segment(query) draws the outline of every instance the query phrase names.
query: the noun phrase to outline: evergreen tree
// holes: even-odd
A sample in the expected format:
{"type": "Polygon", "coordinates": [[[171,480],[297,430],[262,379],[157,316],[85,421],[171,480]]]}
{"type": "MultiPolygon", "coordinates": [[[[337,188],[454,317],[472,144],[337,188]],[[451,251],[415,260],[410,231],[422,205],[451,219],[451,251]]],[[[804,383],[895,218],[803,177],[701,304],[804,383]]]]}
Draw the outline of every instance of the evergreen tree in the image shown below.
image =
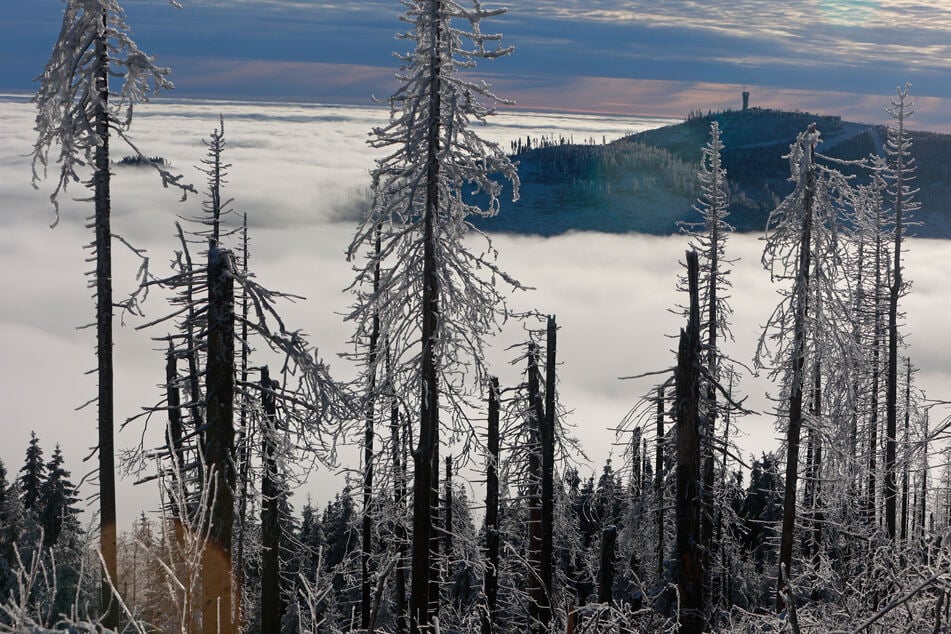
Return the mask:
{"type": "Polygon", "coordinates": [[[41,486],[38,509],[38,516],[44,532],[44,548],[50,548],[56,544],[63,533],[77,533],[80,528],[78,517],[80,510],[76,505],[79,501],[77,488],[70,480],[70,472],[64,468],[64,459],[58,443],[46,467],[46,479],[41,486]]]}
{"type": "Polygon", "coordinates": [[[46,466],[43,461],[43,451],[39,444],[39,441],[35,433],[31,431],[31,438],[26,453],[25,465],[20,469],[19,483],[21,497],[24,509],[31,510],[38,508],[41,490],[46,476],[46,466]]]}

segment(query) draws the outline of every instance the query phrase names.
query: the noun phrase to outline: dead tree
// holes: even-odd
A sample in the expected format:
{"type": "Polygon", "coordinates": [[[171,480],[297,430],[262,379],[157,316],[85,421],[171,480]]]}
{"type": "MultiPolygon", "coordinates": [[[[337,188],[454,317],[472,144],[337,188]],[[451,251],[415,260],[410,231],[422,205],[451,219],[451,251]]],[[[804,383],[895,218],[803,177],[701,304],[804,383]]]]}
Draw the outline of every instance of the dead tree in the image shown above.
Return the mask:
{"type": "Polygon", "coordinates": [[[232,543],[234,520],[234,493],[236,480],[234,468],[235,326],[234,301],[234,272],[231,252],[210,244],[208,254],[208,349],[206,379],[206,429],[203,435],[203,447],[211,488],[207,499],[208,543],[203,552],[202,588],[203,592],[202,621],[204,634],[230,634],[237,631],[232,619],[233,584],[232,569],[232,543]]]}
{"type": "Polygon", "coordinates": [[[680,598],[680,621],[682,634],[700,634],[704,627],[703,554],[701,548],[700,398],[701,352],[698,283],[698,258],[696,252],[690,251],[687,256],[689,299],[689,316],[686,328],[681,330],[678,349],[677,366],[675,371],[676,393],[675,407],[677,422],[677,495],[676,504],[678,571],[678,587],[680,598]]]}
{"type": "Polygon", "coordinates": [[[664,440],[664,418],[665,414],[664,385],[658,385],[657,390],[657,407],[656,418],[657,432],[655,452],[655,478],[654,487],[657,522],[657,573],[658,579],[664,579],[665,545],[665,508],[664,491],[665,469],[664,440]]]}
{"type": "Polygon", "coordinates": [[[542,461],[541,439],[545,416],[543,399],[541,393],[541,374],[539,366],[539,350],[536,343],[530,342],[528,347],[527,368],[528,374],[527,381],[529,417],[530,428],[529,432],[528,479],[528,563],[531,569],[528,573],[529,614],[532,632],[544,632],[546,626],[542,621],[542,614],[547,601],[541,575],[542,543],[542,503],[541,499],[542,461]]]}
{"type": "MultiPolygon", "coordinates": [[[[373,524],[372,509],[373,498],[375,415],[377,362],[380,333],[380,318],[378,312],[372,315],[367,354],[367,388],[364,439],[363,473],[363,505],[361,555],[361,627],[368,630],[371,612],[372,586],[370,575],[370,559],[373,546],[372,541],[373,524]]],[[[380,266],[377,260],[373,275],[373,294],[378,293],[380,285],[380,266]]],[[[381,237],[378,230],[374,247],[376,256],[379,257],[381,246],[381,237]]]]}
{"type": "Polygon", "coordinates": [[[279,385],[270,379],[268,368],[264,366],[261,370],[261,401],[263,417],[262,442],[262,454],[264,465],[261,488],[261,536],[262,540],[261,569],[261,632],[279,632],[285,607],[282,602],[280,572],[280,553],[282,546],[282,530],[280,518],[280,505],[283,494],[278,467],[278,449],[277,444],[278,424],[276,412],[275,390],[279,385]]]}
{"type": "Polygon", "coordinates": [[[800,438],[802,425],[807,319],[812,258],[812,240],[816,181],[815,174],[815,146],[818,141],[818,132],[812,123],[795,145],[795,149],[803,153],[796,166],[804,172],[800,175],[802,184],[801,201],[801,229],[799,234],[798,255],[795,271],[796,275],[792,299],[793,323],[793,341],[790,356],[790,387],[786,446],[787,458],[784,492],[783,519],[780,540],[780,567],[777,584],[777,612],[785,609],[785,595],[787,591],[787,580],[791,575],[792,551],[794,538],[799,461],[800,438]]]}
{"type": "Polygon", "coordinates": [[[487,444],[488,452],[485,525],[486,549],[486,563],[484,577],[484,588],[485,604],[482,616],[482,634],[494,634],[495,630],[498,584],[499,556],[499,481],[498,477],[499,455],[499,383],[497,377],[491,377],[489,384],[488,411],[488,433],[487,444]]]}
{"type": "Polygon", "coordinates": [[[555,317],[552,315],[547,317],[546,340],[546,366],[544,418],[540,427],[541,457],[541,517],[540,578],[544,600],[539,615],[542,632],[548,632],[552,616],[553,567],[554,553],[554,465],[555,443],[556,391],[556,363],[557,329],[555,317]]]}
{"type": "Polygon", "coordinates": [[[905,129],[905,120],[914,113],[914,105],[907,99],[910,85],[906,84],[903,90],[898,90],[896,98],[892,100],[889,111],[898,126],[889,128],[886,150],[889,157],[886,179],[890,181],[888,192],[892,199],[894,230],[893,259],[891,283],[888,298],[888,336],[886,390],[886,429],[884,466],[885,474],[884,493],[886,534],[893,542],[896,535],[896,500],[897,494],[896,463],[898,356],[898,300],[905,290],[902,272],[902,241],[909,214],[919,207],[912,199],[914,193],[909,184],[914,178],[915,161],[910,154],[911,141],[905,129]]]}
{"type": "Polygon", "coordinates": [[[405,572],[406,550],[408,539],[404,517],[406,497],[406,464],[403,458],[403,451],[406,441],[405,437],[401,437],[400,428],[400,418],[397,400],[394,396],[390,394],[390,424],[392,455],[396,517],[394,536],[397,543],[397,564],[394,571],[395,577],[394,591],[396,599],[396,634],[405,634],[409,628],[409,616],[406,598],[406,576],[405,572]]]}
{"type": "Polygon", "coordinates": [[[613,588],[615,575],[617,527],[612,524],[602,529],[600,555],[600,562],[598,584],[598,603],[609,604],[613,601],[613,588]]]}
{"type": "MultiPolygon", "coordinates": [[[[32,165],[33,185],[46,178],[50,149],[54,144],[60,147],[56,160],[57,184],[50,198],[57,213],[53,226],[59,222],[58,196],[74,181],[82,181],[92,192],[94,212],[89,225],[95,236],[89,246],[95,263],[90,286],[95,289],[96,319],[98,457],[99,463],[99,546],[104,564],[100,586],[101,623],[106,628],[119,629],[119,606],[113,598],[113,584],[118,583],[114,435],[113,314],[116,307],[135,310],[135,299],[117,304],[113,297],[110,142],[114,136],[129,142],[125,133],[132,119],[132,105],[148,101],[149,94],[172,86],[166,77],[170,70],[156,66],[153,58],[140,50],[132,39],[118,0],[66,2],[60,33],[44,69],[35,98],[37,140],[34,146],[32,165]],[[87,180],[78,173],[88,166],[93,172],[87,180]],[[118,91],[111,91],[110,79],[122,84],[118,91]]],[[[157,168],[164,184],[194,191],[155,163],[149,163],[157,168]]]]}

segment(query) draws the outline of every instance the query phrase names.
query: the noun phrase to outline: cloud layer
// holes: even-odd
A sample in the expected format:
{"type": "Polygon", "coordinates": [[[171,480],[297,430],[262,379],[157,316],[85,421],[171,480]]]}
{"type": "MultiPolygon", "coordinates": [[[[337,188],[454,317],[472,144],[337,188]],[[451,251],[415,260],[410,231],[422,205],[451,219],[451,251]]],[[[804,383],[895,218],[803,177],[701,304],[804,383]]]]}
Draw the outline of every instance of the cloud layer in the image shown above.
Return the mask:
{"type": "MultiPolygon", "coordinates": [[[[308,297],[284,308],[288,324],[304,329],[338,374],[348,378],[355,370],[335,355],[347,351],[351,328],[340,319],[351,301],[343,291],[353,275],[343,255],[355,228],[346,218],[359,203],[374,156],[364,142],[368,130],[386,117],[381,109],[201,102],[143,107],[134,126],[135,138],[150,155],[161,154],[198,186],[204,178],[193,169],[205,153],[200,141],[216,126],[218,113],[224,113],[231,173],[228,191],[236,209],[250,214],[252,264],[262,284],[308,297]]],[[[60,441],[75,478],[95,465],[80,463],[95,439],[95,409],[73,410],[95,393],[95,377],[82,374],[94,365],[94,332],[75,328],[92,320],[93,309],[83,272],[90,269],[83,246],[91,240],[83,220],[90,211],[88,203],[65,202],[60,226],[51,232],[52,211],[46,199],[48,184],[35,191],[29,185],[32,110],[28,104],[0,99],[0,127],[6,141],[0,148],[0,283],[6,300],[0,304],[0,401],[5,403],[3,424],[7,435],[0,454],[11,474],[20,468],[31,428],[37,432],[47,453],[60,441]]],[[[612,453],[620,455],[612,429],[650,388],[650,381],[620,381],[616,378],[672,366],[671,339],[681,321],[667,310],[681,299],[672,291],[685,245],[683,238],[581,233],[546,239],[517,236],[494,236],[502,267],[535,291],[512,297],[513,309],[535,309],[558,316],[561,397],[595,470],[612,453]]],[[[949,257],[947,242],[911,241],[906,274],[916,285],[905,302],[911,358],[921,369],[919,381],[932,397],[947,399],[946,386],[951,384],[951,337],[943,323],[951,283],[934,263],[949,257]]],[[[180,203],[175,192],[162,190],[149,170],[116,169],[114,196],[114,230],[150,252],[154,272],[162,272],[176,245],[173,236],[176,218],[199,213],[198,199],[180,203]]],[[[727,348],[734,357],[748,363],[760,327],[776,299],[767,273],[758,265],[761,245],[756,236],[734,236],[728,245],[732,256],[740,258],[733,271],[736,342],[727,348]]],[[[164,367],[163,356],[151,338],[165,331],[138,332],[133,327],[143,321],[131,317],[117,335],[117,415],[120,421],[156,401],[164,367]]],[[[610,139],[654,123],[630,118],[532,114],[501,117],[484,131],[502,144],[519,136],[561,133],[580,139],[604,134],[610,139]]],[[[745,378],[740,389],[761,414],[741,421],[742,445],[749,453],[775,448],[775,433],[765,393],[776,389],[763,379],[745,378]]],[[[507,386],[519,382],[520,368],[510,367],[508,346],[524,339],[523,327],[513,322],[493,341],[491,362],[507,386]]],[[[134,489],[126,478],[120,490],[121,518],[130,523],[153,493],[134,489]]],[[[305,490],[322,503],[338,488],[341,480],[325,469],[313,475],[305,490]]],[[[115,282],[119,290],[130,290],[136,262],[118,247],[115,282]]],[[[118,446],[131,447],[138,442],[143,428],[135,422],[119,435],[118,446]]],[[[145,306],[149,318],[165,313],[166,305],[158,295],[145,306]]]]}

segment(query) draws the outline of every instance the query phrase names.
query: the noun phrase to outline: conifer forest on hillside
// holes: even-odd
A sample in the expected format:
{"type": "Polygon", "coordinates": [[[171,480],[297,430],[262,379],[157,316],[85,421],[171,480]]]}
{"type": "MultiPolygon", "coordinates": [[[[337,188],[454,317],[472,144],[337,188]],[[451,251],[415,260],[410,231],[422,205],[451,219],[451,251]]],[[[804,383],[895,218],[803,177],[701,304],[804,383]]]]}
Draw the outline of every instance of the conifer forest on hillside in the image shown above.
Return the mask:
{"type": "MultiPolygon", "coordinates": [[[[510,105],[477,72],[515,51],[501,35],[507,10],[472,0],[402,0],[395,88],[384,121],[366,132],[375,157],[340,265],[351,271],[344,322],[350,333],[345,359],[326,359],[285,309],[302,298],[255,271],[254,226],[228,188],[233,177],[228,117],[209,120],[197,182],[180,173],[176,156],[157,156],[131,134],[139,106],[172,88],[170,70],[137,46],[118,0],[65,0],[63,22],[36,88],[32,183],[48,197],[55,224],[77,207],[60,203],[78,196],[88,214],[85,271],[96,311],[82,318],[94,338],[96,392],[80,410],[97,421],[89,476],[79,478],[55,439],[32,434],[21,464],[0,462],[0,632],[168,633],[567,634],[680,632],[951,632],[951,453],[947,394],[924,394],[907,343],[906,299],[915,292],[905,262],[923,217],[946,223],[947,201],[922,181],[916,141],[942,146],[909,130],[916,110],[909,83],[883,98],[889,124],[860,129],[837,118],[757,109],[690,115],[676,132],[664,127],[610,143],[524,138],[508,145],[485,137],[496,109],[510,105]],[[666,362],[648,368],[633,349],[627,384],[640,394],[620,421],[578,421],[562,397],[560,343],[587,333],[563,328],[545,306],[514,309],[512,295],[531,298],[532,288],[504,266],[498,231],[549,235],[578,228],[610,204],[630,216],[605,230],[679,231],[687,246],[665,302],[678,321],[666,362]],[[146,252],[114,226],[112,178],[126,170],[146,171],[170,193],[167,253],[146,252]],[[129,419],[117,415],[116,333],[123,329],[153,343],[156,398],[129,419]],[[733,215],[762,236],[759,255],[776,294],[756,297],[734,280],[733,215]],[[745,418],[768,417],[780,442],[769,451],[749,452],[740,441],[745,418]],[[619,449],[602,465],[584,455],[586,425],[608,427],[619,449]],[[505,382],[488,352],[501,331],[514,326],[522,341],[504,352],[519,379],[505,382]],[[342,488],[317,499],[294,494],[319,470],[341,473],[342,488]],[[734,307],[743,302],[771,304],[759,331],[734,330],[734,307]],[[772,382],[770,409],[755,412],[748,396],[754,374],[772,382]],[[142,507],[118,511],[117,477],[136,482],[142,507]],[[780,144],[766,121],[800,126],[780,144]],[[732,352],[740,339],[756,350],[753,359],[732,352]],[[131,430],[138,444],[117,443],[120,430],[131,430]],[[626,201],[638,199],[653,210],[630,212],[626,201]],[[730,138],[743,143],[742,155],[727,153],[730,138]],[[137,280],[129,295],[113,280],[137,280]],[[554,190],[556,213],[542,210],[554,190]],[[346,377],[331,360],[357,369],[346,377]],[[139,518],[126,528],[120,514],[139,518]]],[[[638,294],[639,279],[617,293],[638,294]]]]}

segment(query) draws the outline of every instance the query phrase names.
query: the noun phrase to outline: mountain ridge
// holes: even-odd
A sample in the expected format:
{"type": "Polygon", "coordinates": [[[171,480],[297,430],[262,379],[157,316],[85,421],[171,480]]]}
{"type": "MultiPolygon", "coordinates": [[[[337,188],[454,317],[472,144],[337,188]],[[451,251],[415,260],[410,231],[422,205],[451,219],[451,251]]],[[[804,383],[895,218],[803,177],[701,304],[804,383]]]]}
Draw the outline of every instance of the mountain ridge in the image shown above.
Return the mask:
{"type": "MultiPolygon", "coordinates": [[[[787,159],[783,158],[797,134],[814,122],[822,137],[819,152],[837,161],[854,161],[883,152],[886,126],[845,121],[840,116],[752,108],[691,116],[683,122],[633,134],[603,145],[579,145],[551,140],[519,142],[513,157],[518,163],[521,182],[520,200],[512,203],[509,189],[504,196],[500,215],[476,222],[483,231],[549,236],[572,231],[632,232],[659,235],[679,234],[679,223],[700,220],[693,206],[699,193],[696,173],[712,120],[719,122],[724,148],[721,159],[727,171],[730,190],[730,223],[740,232],[763,231],[770,211],[792,190],[787,159]]],[[[922,203],[910,235],[933,238],[951,238],[951,212],[946,201],[951,200],[951,135],[912,131],[912,153],[918,164],[915,199],[922,203]]],[[[843,167],[860,182],[867,175],[860,167],[843,167]]]]}

